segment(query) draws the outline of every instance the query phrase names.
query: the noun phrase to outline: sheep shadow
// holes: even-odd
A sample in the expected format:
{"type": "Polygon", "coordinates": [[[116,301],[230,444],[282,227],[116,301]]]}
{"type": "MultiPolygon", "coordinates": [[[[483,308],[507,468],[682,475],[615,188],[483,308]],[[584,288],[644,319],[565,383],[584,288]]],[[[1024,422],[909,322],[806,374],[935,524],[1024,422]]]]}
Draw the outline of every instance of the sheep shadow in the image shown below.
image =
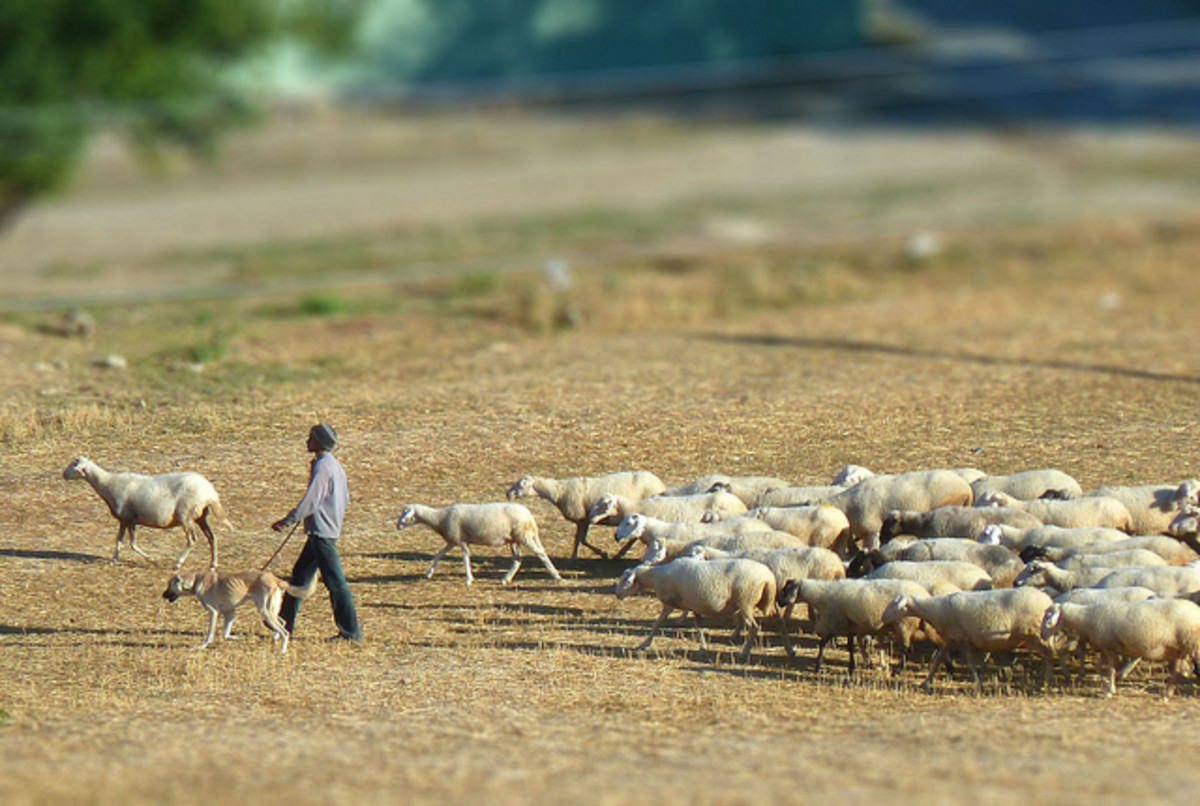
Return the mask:
{"type": "Polygon", "coordinates": [[[105,563],[110,558],[76,552],[70,552],[50,550],[4,549],[0,549],[0,557],[10,557],[20,559],[34,559],[57,560],[89,564],[105,563]]]}

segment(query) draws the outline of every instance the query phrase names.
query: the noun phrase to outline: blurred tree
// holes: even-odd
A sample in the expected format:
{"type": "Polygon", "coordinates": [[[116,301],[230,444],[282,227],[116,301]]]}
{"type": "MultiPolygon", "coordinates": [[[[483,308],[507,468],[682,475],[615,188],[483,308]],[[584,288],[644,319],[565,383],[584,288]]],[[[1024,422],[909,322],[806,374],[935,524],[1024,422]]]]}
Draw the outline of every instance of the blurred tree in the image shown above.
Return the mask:
{"type": "Polygon", "coordinates": [[[362,0],[48,0],[3,0],[0,4],[0,231],[33,199],[63,183],[77,163],[90,133],[99,125],[119,127],[144,151],[180,146],[195,154],[210,154],[217,133],[252,117],[249,100],[230,86],[228,66],[235,61],[285,37],[300,37],[323,52],[335,51],[350,44],[362,0]]]}

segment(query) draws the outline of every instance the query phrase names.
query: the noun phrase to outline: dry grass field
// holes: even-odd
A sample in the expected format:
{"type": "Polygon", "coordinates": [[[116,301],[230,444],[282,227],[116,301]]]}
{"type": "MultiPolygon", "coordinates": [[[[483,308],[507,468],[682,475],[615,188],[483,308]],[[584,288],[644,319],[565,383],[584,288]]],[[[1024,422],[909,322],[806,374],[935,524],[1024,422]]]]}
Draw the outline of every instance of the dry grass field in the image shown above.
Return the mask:
{"type": "MultiPolygon", "coordinates": [[[[638,467],[678,483],[712,472],[779,475],[799,483],[822,483],[849,461],[883,472],[970,465],[992,473],[1056,465],[1084,484],[1164,482],[1198,474],[1200,371],[1195,305],[1200,219],[1182,214],[1098,217],[949,236],[943,253],[917,264],[906,260],[898,237],[847,245],[732,242],[701,249],[668,238],[575,274],[572,297],[584,320],[576,329],[555,326],[555,301],[536,272],[407,279],[391,276],[315,292],[95,307],[97,330],[87,341],[54,334],[54,312],[9,313],[0,320],[0,490],[0,802],[33,803],[191,803],[238,798],[295,803],[743,803],[760,802],[1189,803],[1198,784],[1200,688],[1190,683],[1166,698],[1163,668],[1145,664],[1107,701],[1096,678],[1039,691],[1037,665],[1019,657],[990,666],[981,697],[961,670],[920,691],[927,654],[894,679],[868,669],[847,678],[841,649],[814,675],[815,642],[805,640],[799,665],[789,661],[771,629],[748,663],[736,663],[725,625],[713,624],[711,651],[702,653],[682,619],[646,652],[634,651],[659,609],[648,597],[617,601],[611,588],[626,562],[569,558],[572,529],[546,501],[530,502],[563,584],[528,559],[510,587],[498,585],[507,560],[487,550],[476,551],[476,585],[466,589],[457,553],[429,580],[422,578],[441,539],[425,527],[393,528],[403,504],[497,500],[520,474],[589,475],[638,467]],[[115,471],[200,470],[216,484],[236,529],[221,532],[223,569],[258,569],[280,542],[267,526],[298,501],[306,478],[305,431],[319,419],[338,428],[352,496],[341,552],[367,639],[360,647],[325,644],[333,629],[323,588],[302,609],[291,651],[282,658],[249,610],[237,622],[240,639],[195,652],[205,620],[195,601],[161,599],[182,534],[142,530],[141,544],[157,559],[109,562],[116,525],[87,484],[62,481],[61,470],[80,453],[115,471]],[[93,358],[120,353],[128,369],[100,369],[93,358]]],[[[186,259],[141,263],[177,280],[189,270],[186,259]]],[[[300,546],[295,537],[273,566],[286,573],[300,546]]],[[[202,547],[187,567],[204,566],[202,547]]]]}

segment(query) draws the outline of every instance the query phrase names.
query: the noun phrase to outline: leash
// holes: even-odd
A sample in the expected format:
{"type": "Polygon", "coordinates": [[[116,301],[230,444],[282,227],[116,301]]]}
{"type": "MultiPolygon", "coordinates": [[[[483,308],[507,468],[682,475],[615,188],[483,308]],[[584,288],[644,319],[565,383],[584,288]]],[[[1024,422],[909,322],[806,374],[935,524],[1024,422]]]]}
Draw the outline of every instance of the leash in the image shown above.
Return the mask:
{"type": "Polygon", "coordinates": [[[300,523],[299,521],[291,527],[291,529],[279,545],[275,551],[262,567],[260,570],[266,570],[276,558],[290,539],[300,523]]]}

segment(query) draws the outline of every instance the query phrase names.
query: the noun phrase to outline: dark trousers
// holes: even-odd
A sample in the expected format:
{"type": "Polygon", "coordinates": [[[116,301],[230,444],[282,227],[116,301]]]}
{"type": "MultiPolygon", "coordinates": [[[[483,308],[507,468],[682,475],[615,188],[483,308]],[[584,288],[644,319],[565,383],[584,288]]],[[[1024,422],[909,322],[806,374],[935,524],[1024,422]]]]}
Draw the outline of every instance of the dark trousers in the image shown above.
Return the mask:
{"type": "MultiPolygon", "coordinates": [[[[351,594],[343,572],[335,540],[310,534],[294,566],[291,577],[292,584],[299,587],[309,585],[319,570],[323,582],[329,592],[335,623],[342,637],[360,640],[361,634],[351,594]]],[[[280,614],[289,632],[294,634],[294,624],[300,600],[285,594],[280,614]]]]}

